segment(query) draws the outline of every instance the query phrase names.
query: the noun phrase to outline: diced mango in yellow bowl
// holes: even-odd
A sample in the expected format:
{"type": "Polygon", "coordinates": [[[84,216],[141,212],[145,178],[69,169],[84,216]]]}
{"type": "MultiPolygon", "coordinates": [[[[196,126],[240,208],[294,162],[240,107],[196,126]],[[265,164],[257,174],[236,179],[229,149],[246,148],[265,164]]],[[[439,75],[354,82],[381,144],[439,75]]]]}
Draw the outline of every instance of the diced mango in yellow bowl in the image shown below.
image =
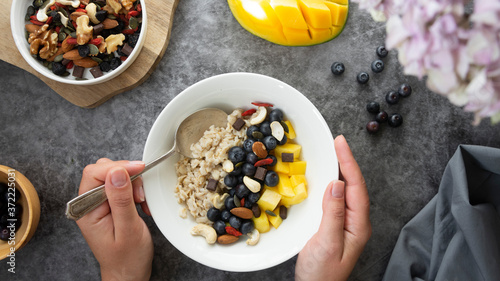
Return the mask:
{"type": "Polygon", "coordinates": [[[264,39],[277,44],[289,46],[305,46],[318,44],[326,42],[338,36],[342,31],[346,23],[348,14],[348,0],[228,0],[229,6],[234,16],[241,26],[251,33],[264,39]]]}

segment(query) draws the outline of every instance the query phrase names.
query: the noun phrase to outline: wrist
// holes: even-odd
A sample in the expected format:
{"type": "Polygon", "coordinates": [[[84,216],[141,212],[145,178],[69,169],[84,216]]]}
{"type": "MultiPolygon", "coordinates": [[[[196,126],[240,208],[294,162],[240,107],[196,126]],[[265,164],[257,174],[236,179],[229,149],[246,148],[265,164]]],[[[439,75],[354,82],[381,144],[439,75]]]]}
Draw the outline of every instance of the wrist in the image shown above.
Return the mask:
{"type": "Polygon", "coordinates": [[[143,270],[139,270],[131,272],[130,269],[125,269],[125,268],[121,270],[117,269],[109,269],[101,266],[101,280],[104,281],[149,281],[151,274],[151,267],[144,273],[143,270]]]}

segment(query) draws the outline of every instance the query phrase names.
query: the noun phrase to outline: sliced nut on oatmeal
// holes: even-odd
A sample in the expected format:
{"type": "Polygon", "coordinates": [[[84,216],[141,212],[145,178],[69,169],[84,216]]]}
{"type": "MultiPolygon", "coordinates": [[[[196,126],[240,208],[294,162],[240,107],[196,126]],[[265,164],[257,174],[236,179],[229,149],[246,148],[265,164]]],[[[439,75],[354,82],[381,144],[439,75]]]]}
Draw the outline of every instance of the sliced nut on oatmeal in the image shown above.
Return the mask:
{"type": "Polygon", "coordinates": [[[258,182],[247,176],[244,176],[243,181],[243,182],[245,185],[251,192],[256,193],[260,191],[261,189],[261,184],[258,182]]]}
{"type": "Polygon", "coordinates": [[[191,229],[191,234],[194,236],[201,236],[205,237],[207,243],[209,244],[213,244],[217,241],[217,236],[216,232],[214,228],[205,224],[198,224],[191,229]]]}
{"type": "Polygon", "coordinates": [[[223,163],[223,170],[228,173],[232,172],[234,169],[234,164],[229,160],[225,160],[223,163]]]}

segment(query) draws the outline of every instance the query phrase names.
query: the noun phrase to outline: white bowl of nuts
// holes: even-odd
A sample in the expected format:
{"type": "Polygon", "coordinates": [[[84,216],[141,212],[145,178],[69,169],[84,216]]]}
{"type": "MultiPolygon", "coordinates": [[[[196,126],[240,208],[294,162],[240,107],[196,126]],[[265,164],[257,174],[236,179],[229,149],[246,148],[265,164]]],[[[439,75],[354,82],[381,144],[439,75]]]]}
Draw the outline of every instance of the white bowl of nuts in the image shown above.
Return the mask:
{"type": "Polygon", "coordinates": [[[119,75],[130,66],[139,54],[145,40],[147,22],[146,7],[144,1],[137,0],[119,1],[112,0],[104,1],[52,0],[17,0],[12,2],[11,11],[11,30],[16,46],[25,60],[38,72],[46,77],[59,82],[76,85],[93,85],[107,81],[119,75]]]}
{"type": "Polygon", "coordinates": [[[228,114],[228,125],[224,128],[210,128],[198,143],[190,147],[196,159],[186,158],[177,154],[163,162],[143,175],[146,199],[156,224],[172,245],[195,261],[217,269],[238,272],[256,271],[277,265],[295,256],[318,229],[322,214],[321,204],[324,192],[329,182],[338,178],[338,165],[332,136],[329,127],[316,107],[302,94],[290,86],[271,77],[248,73],[229,73],[205,79],[187,88],[173,99],[160,114],[152,127],[147,139],[143,156],[144,161],[149,162],[170,149],[173,145],[176,128],[191,113],[204,108],[220,108],[228,114]]]}

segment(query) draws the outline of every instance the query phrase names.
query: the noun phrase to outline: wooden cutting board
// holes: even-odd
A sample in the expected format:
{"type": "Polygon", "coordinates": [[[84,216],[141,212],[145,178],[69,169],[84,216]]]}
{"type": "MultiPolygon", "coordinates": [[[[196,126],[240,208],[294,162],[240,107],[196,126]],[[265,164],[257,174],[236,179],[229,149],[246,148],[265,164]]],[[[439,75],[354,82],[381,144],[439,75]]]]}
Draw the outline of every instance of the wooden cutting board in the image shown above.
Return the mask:
{"type": "MultiPolygon", "coordinates": [[[[0,17],[0,26],[7,27],[8,32],[5,32],[6,38],[0,41],[0,59],[6,62],[21,68],[33,74],[43,81],[58,94],[70,102],[80,107],[89,108],[97,107],[112,97],[118,94],[134,88],[146,80],[155,68],[163,56],[168,44],[173,20],[173,16],[179,0],[144,0],[147,8],[148,23],[147,32],[143,48],[133,64],[126,69],[123,73],[109,81],[100,84],[88,86],[75,86],[56,82],[40,74],[27,63],[18,51],[13,39],[10,27],[10,16],[4,17],[0,17]]],[[[2,0],[7,15],[9,15],[12,1],[26,1],[24,0],[2,0]]]]}

